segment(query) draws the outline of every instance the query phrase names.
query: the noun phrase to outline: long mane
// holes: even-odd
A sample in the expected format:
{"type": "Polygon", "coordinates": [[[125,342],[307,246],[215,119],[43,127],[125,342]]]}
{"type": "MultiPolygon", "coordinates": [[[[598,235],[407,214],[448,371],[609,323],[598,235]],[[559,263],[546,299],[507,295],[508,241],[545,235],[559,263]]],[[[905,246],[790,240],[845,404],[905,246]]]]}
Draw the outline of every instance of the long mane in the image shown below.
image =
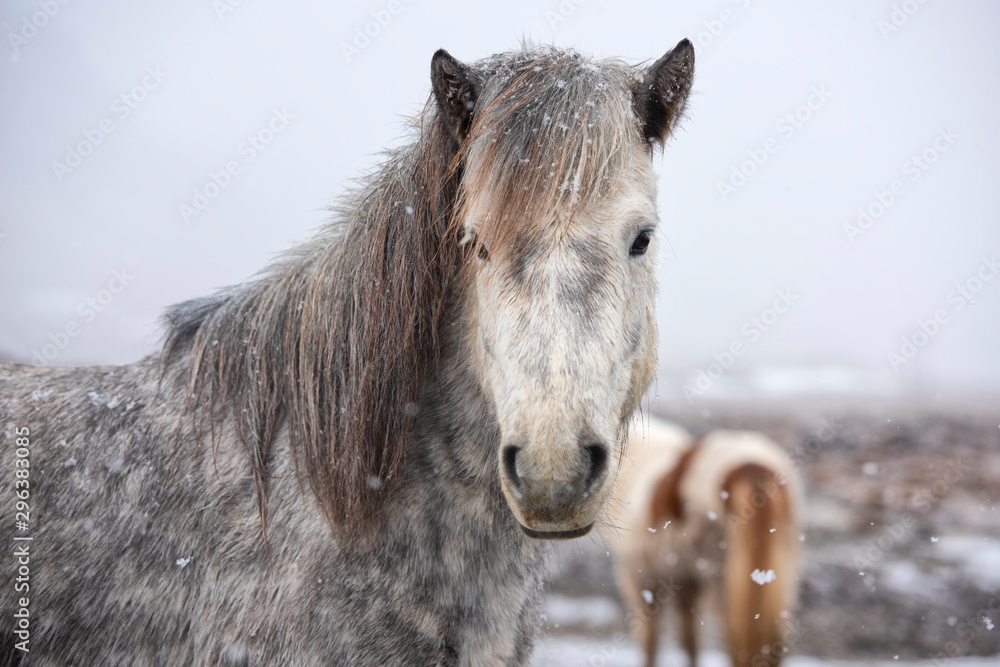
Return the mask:
{"type": "Polygon", "coordinates": [[[414,120],[416,142],[390,155],[382,167],[336,209],[334,220],[307,244],[293,250],[253,280],[210,297],[177,304],[167,312],[163,364],[188,363],[187,408],[201,425],[210,424],[213,438],[221,420],[229,417],[251,460],[265,531],[271,447],[285,425],[299,474],[304,475],[335,532],[348,536],[366,522],[396,479],[427,381],[437,371],[441,334],[464,262],[458,231],[463,208],[474,188],[492,192],[497,210],[518,211],[516,216],[496,217],[490,242],[513,238],[544,210],[583,204],[603,192],[621,167],[623,135],[642,136],[627,95],[631,67],[615,62],[596,67],[571,52],[542,49],[498,56],[475,65],[484,85],[469,137],[459,146],[432,100],[414,120]],[[487,148],[470,153],[472,144],[487,148]]]}
{"type": "Polygon", "coordinates": [[[406,434],[410,431],[425,380],[434,363],[447,296],[459,265],[457,244],[444,242],[450,231],[449,217],[458,187],[448,143],[431,110],[418,117],[419,140],[413,145],[390,156],[383,168],[337,209],[336,219],[309,243],[290,252],[255,280],[212,297],[178,304],[168,311],[164,358],[184,353],[190,364],[188,397],[201,422],[215,418],[220,407],[229,411],[238,437],[251,457],[261,515],[265,522],[270,451],[280,426],[286,422],[298,470],[303,471],[333,527],[347,527],[372,510],[380,487],[391,482],[402,459],[406,434]]]}

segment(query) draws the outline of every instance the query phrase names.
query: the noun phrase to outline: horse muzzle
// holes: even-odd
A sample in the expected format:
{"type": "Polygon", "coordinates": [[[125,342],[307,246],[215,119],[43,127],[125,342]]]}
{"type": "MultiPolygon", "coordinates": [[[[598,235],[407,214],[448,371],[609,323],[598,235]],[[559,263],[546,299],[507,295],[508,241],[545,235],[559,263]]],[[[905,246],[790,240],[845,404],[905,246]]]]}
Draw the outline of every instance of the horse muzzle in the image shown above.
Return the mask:
{"type": "Polygon", "coordinates": [[[507,445],[501,449],[501,477],[504,494],[523,532],[530,537],[540,539],[569,539],[587,535],[602,510],[610,493],[614,478],[609,445],[593,442],[581,447],[564,470],[537,464],[538,456],[517,445],[507,445]]]}

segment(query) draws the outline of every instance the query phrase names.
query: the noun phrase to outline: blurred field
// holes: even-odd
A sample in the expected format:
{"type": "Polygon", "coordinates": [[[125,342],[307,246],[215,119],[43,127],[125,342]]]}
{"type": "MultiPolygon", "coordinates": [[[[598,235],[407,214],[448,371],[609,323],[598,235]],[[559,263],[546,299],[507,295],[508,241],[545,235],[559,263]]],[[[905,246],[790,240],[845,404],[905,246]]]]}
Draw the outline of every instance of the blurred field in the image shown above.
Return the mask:
{"type": "MultiPolygon", "coordinates": [[[[662,414],[698,434],[717,428],[741,428],[764,432],[789,450],[803,477],[807,494],[804,515],[804,570],[790,667],[853,661],[857,664],[896,663],[924,660],[931,664],[973,665],[1000,664],[1000,411],[994,406],[972,405],[920,408],[873,403],[833,408],[819,404],[714,406],[662,414]],[[965,656],[994,656],[980,660],[959,660],[965,656]]],[[[586,538],[558,546],[546,616],[547,636],[536,653],[536,665],[639,665],[640,653],[625,633],[624,616],[613,582],[610,559],[599,538],[586,538]]],[[[725,664],[712,614],[705,614],[707,655],[703,665],[725,664]]],[[[666,654],[660,664],[682,664],[668,624],[666,654]]]]}

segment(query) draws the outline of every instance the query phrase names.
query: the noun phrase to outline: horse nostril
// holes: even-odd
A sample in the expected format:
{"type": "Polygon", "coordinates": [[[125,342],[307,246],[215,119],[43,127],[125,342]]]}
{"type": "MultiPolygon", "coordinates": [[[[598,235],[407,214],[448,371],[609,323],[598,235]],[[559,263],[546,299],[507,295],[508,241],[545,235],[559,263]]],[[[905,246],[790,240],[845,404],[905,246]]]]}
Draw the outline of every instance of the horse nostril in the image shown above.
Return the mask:
{"type": "Polygon", "coordinates": [[[516,458],[521,448],[514,445],[509,445],[503,448],[502,458],[504,471],[509,482],[518,493],[523,493],[523,489],[522,484],[516,469],[516,458]]]}
{"type": "Polygon", "coordinates": [[[589,470],[583,486],[584,493],[588,493],[601,483],[607,469],[608,459],[608,450],[603,444],[593,443],[584,447],[589,459],[589,470]]]}

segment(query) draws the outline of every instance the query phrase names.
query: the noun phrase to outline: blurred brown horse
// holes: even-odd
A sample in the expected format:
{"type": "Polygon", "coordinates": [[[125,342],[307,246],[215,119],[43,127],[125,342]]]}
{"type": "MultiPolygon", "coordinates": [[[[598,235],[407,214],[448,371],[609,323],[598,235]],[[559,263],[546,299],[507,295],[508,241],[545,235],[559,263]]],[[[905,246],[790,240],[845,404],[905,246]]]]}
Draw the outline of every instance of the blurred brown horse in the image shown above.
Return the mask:
{"type": "Polygon", "coordinates": [[[789,647],[789,622],[798,594],[800,483],[788,456],[779,446],[757,433],[716,431],[696,440],[676,426],[652,418],[644,429],[635,428],[629,439],[629,449],[611,509],[617,580],[631,614],[631,622],[649,667],[655,665],[661,614],[666,603],[676,603],[682,644],[693,666],[698,654],[697,630],[706,610],[697,606],[705,593],[721,587],[722,595],[714,601],[723,612],[727,648],[735,667],[762,667],[779,664],[789,647]]]}

